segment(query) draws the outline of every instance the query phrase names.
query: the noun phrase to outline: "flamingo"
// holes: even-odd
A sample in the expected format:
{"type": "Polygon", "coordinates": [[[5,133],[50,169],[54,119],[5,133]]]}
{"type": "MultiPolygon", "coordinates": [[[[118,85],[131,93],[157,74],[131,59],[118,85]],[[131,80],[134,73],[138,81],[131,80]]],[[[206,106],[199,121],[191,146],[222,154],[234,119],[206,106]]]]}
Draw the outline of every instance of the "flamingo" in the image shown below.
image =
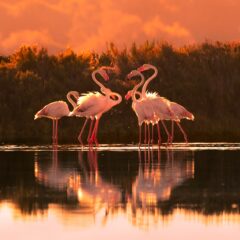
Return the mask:
{"type": "MultiPolygon", "coordinates": [[[[143,100],[141,94],[137,90],[144,82],[144,76],[136,70],[132,70],[128,75],[128,79],[131,79],[132,77],[140,75],[141,79],[141,81],[136,85],[135,85],[133,89],[129,91],[128,92],[125,96],[126,101],[127,100],[131,97],[132,97],[132,108],[136,115],[138,119],[139,131],[139,147],[141,144],[141,132],[142,124],[145,123],[148,125],[149,128],[149,123],[150,123],[152,116],[153,118],[153,113],[151,107],[148,102],[143,100]],[[137,100],[136,95],[139,95],[140,99],[139,97],[137,100]]],[[[145,136],[145,141],[144,141],[146,144],[146,133],[145,136]]]]}
{"type": "MultiPolygon", "coordinates": [[[[105,67],[105,66],[92,72],[92,77],[93,81],[99,86],[102,93],[105,94],[110,92],[111,90],[105,87],[104,86],[104,85],[97,80],[96,75],[98,74],[103,77],[104,80],[108,82],[109,78],[105,70],[106,69],[110,69],[110,67],[105,67]]],[[[73,109],[77,107],[81,101],[80,98],[81,98],[79,93],[76,91],[70,91],[69,93],[68,91],[67,98],[68,100],[71,104],[73,108],[73,109]]],[[[90,118],[91,120],[90,127],[88,137],[88,143],[90,140],[90,136],[92,129],[94,119],[95,118],[90,116],[86,116],[85,115],[86,119],[82,127],[78,136],[79,143],[80,142],[83,146],[82,135],[89,119],[90,118]]],[[[76,114],[75,116],[80,117],[84,117],[81,113],[81,115],[76,114]]],[[[87,94],[82,94],[85,95],[87,94]]]]}
{"type": "Polygon", "coordinates": [[[152,141],[151,141],[153,144],[153,134],[154,126],[155,124],[157,125],[158,135],[158,143],[160,146],[161,142],[161,137],[159,123],[160,120],[168,137],[168,139],[167,143],[169,143],[170,142],[172,137],[171,136],[163,120],[165,120],[172,117],[173,115],[168,103],[165,99],[166,98],[159,98],[158,94],[155,92],[147,92],[146,90],[149,83],[157,76],[158,72],[157,67],[156,69],[153,65],[147,64],[143,64],[142,66],[137,69],[140,73],[150,68],[154,68],[154,72],[153,75],[148,78],[144,84],[141,93],[143,98],[148,99],[152,102],[152,106],[154,109],[155,115],[155,119],[152,121],[156,123],[152,124],[152,141]],[[157,101],[155,100],[158,99],[157,101]]]}
{"type": "MultiPolygon", "coordinates": [[[[92,120],[88,135],[90,138],[89,137],[89,142],[90,144],[94,142],[97,146],[98,144],[97,136],[99,121],[103,113],[107,112],[109,110],[114,106],[119,104],[122,100],[122,96],[117,93],[113,92],[109,89],[105,88],[102,84],[101,91],[106,95],[104,95],[99,92],[91,92],[84,94],[83,94],[78,98],[77,105],[69,115],[69,116],[73,116],[86,117],[86,120],[80,133],[81,135],[89,118],[92,120]],[[95,124],[94,126],[92,131],[92,125],[95,118],[96,120],[95,124]]],[[[100,70],[105,72],[103,69],[100,70]]],[[[105,78],[108,75],[106,74],[105,78]]]]}
{"type": "Polygon", "coordinates": [[[186,108],[179,104],[175,102],[169,101],[169,104],[171,109],[174,113],[175,117],[175,121],[173,118],[171,122],[172,126],[172,137],[171,141],[173,141],[174,133],[174,123],[176,123],[182,133],[184,137],[185,142],[188,143],[188,140],[187,135],[180,124],[180,121],[183,119],[192,120],[193,122],[194,118],[194,115],[186,109],[186,108]]]}
{"type": "Polygon", "coordinates": [[[66,102],[62,101],[56,101],[46,105],[40,110],[35,114],[34,120],[38,119],[43,117],[51,119],[53,124],[52,127],[52,135],[53,145],[57,144],[58,142],[58,120],[65,116],[68,116],[70,112],[68,106],[66,102]]]}
{"type": "MultiPolygon", "coordinates": [[[[172,126],[171,141],[172,143],[174,131],[174,122],[176,123],[184,137],[185,142],[188,143],[187,136],[180,123],[182,119],[194,120],[194,115],[181,105],[177,103],[169,101],[168,99],[161,97],[156,93],[152,94],[152,95],[155,102],[154,107],[155,108],[157,109],[162,103],[164,103],[168,105],[172,113],[167,118],[166,116],[165,120],[171,120],[172,122],[172,126]]],[[[142,96],[145,97],[150,94],[146,92],[147,87],[150,82],[155,78],[158,72],[157,68],[154,66],[150,64],[144,64],[138,69],[139,73],[147,70],[152,69],[154,70],[154,74],[146,81],[142,89],[142,96]]]]}
{"type": "MultiPolygon", "coordinates": [[[[154,98],[155,94],[151,93],[144,94],[145,97],[142,96],[144,95],[136,90],[143,84],[141,81],[141,84],[135,86],[138,88],[128,91],[128,92],[125,97],[128,100],[131,96],[133,100],[132,107],[138,117],[139,121],[139,146],[141,143],[141,126],[143,122],[147,124],[148,128],[148,143],[150,143],[150,135],[149,124],[152,124],[152,126],[157,125],[158,129],[158,142],[160,146],[161,140],[160,130],[158,122],[171,115],[171,112],[169,107],[164,101],[160,104],[158,104],[157,109],[154,105],[154,98]],[[138,101],[135,96],[135,95],[139,96],[138,101]],[[135,106],[135,105],[137,105],[137,110],[135,106]],[[157,116],[156,111],[156,109],[158,114],[157,116]]],[[[128,75],[128,79],[138,75],[141,77],[142,81],[144,81],[144,77],[142,73],[136,70],[134,70],[128,75]]],[[[164,123],[163,124],[164,128],[167,134],[169,135],[169,133],[164,123]]],[[[146,124],[145,127],[145,143],[147,142],[146,137],[146,124]]]]}

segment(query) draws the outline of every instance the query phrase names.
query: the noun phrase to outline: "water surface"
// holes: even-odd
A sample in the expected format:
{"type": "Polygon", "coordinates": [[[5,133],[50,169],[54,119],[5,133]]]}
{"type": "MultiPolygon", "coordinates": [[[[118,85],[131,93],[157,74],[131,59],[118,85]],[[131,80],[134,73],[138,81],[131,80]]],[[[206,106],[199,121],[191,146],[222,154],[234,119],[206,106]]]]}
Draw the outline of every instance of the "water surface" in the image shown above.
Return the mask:
{"type": "Polygon", "coordinates": [[[63,145],[54,150],[51,146],[18,146],[14,145],[0,146],[0,234],[2,239],[48,239],[52,237],[59,239],[144,239],[148,237],[158,239],[240,239],[240,144],[232,143],[195,143],[187,146],[183,144],[175,144],[171,147],[163,147],[159,150],[157,146],[152,148],[144,147],[139,150],[137,146],[127,145],[102,145],[97,149],[82,148],[76,145],[63,145]]]}

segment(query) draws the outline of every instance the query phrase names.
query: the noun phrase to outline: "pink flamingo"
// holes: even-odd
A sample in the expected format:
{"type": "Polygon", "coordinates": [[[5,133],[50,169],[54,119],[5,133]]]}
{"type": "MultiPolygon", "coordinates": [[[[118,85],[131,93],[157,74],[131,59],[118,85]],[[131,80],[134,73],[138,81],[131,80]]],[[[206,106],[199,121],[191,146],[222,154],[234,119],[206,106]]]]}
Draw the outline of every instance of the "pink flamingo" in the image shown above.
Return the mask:
{"type": "MultiPolygon", "coordinates": [[[[109,110],[114,106],[117,105],[122,101],[122,97],[117,93],[113,92],[109,89],[108,89],[104,87],[101,88],[102,92],[106,95],[104,95],[98,92],[90,92],[86,94],[82,94],[78,99],[77,105],[69,115],[72,116],[86,117],[86,120],[80,133],[81,135],[89,118],[92,120],[91,123],[88,136],[91,138],[89,138],[89,142],[91,145],[94,141],[97,146],[98,144],[97,135],[99,123],[99,121],[103,113],[107,112],[109,110]],[[95,124],[94,126],[92,131],[92,125],[95,118],[96,120],[95,124]]],[[[104,71],[103,68],[102,71],[104,71]]]]}
{"type": "MultiPolygon", "coordinates": [[[[141,79],[141,81],[136,85],[135,85],[133,89],[128,91],[124,98],[127,100],[129,100],[129,98],[132,98],[132,108],[136,115],[138,119],[139,131],[139,147],[141,144],[142,126],[143,122],[145,125],[145,134],[144,143],[146,143],[146,124],[148,125],[146,120],[148,113],[148,111],[146,115],[145,113],[146,111],[144,111],[144,103],[142,100],[142,94],[138,91],[137,90],[144,82],[144,77],[141,73],[136,70],[132,70],[128,75],[127,78],[130,79],[136,76],[140,75],[141,79]],[[135,97],[138,95],[138,98],[135,97]]],[[[148,110],[150,113],[151,108],[147,108],[146,110],[148,110]]]]}
{"type": "Polygon", "coordinates": [[[172,129],[172,137],[171,141],[173,141],[174,133],[174,123],[176,123],[182,133],[184,137],[185,142],[188,143],[188,140],[187,135],[180,124],[180,121],[183,119],[192,120],[193,122],[194,118],[194,115],[181,105],[175,102],[169,101],[169,105],[171,109],[174,113],[175,119],[171,119],[172,129]]]}
{"type": "Polygon", "coordinates": [[[51,119],[53,123],[52,130],[52,135],[53,145],[57,144],[58,142],[58,120],[65,116],[68,116],[70,112],[68,106],[66,102],[62,101],[56,101],[51,103],[50,103],[45,106],[35,114],[34,120],[38,119],[43,117],[51,119]]]}
{"type": "MultiPolygon", "coordinates": [[[[185,108],[179,104],[178,103],[172,102],[165,98],[161,97],[156,93],[154,93],[155,96],[153,97],[155,102],[154,108],[158,108],[161,104],[159,103],[164,103],[168,105],[170,109],[172,114],[168,116],[166,116],[165,120],[171,120],[172,122],[172,128],[171,141],[172,143],[174,131],[174,122],[176,123],[184,137],[186,144],[187,142],[188,144],[187,135],[180,124],[181,119],[195,120],[194,119],[194,115],[185,108]]],[[[138,70],[141,72],[151,69],[155,70],[154,71],[154,74],[146,81],[143,87],[142,92],[143,97],[146,97],[149,93],[145,92],[148,85],[156,76],[158,72],[157,68],[155,66],[148,64],[143,64],[138,70]]]]}
{"type": "MultiPolygon", "coordinates": [[[[111,90],[105,87],[104,86],[104,85],[97,80],[96,75],[98,74],[106,81],[110,80],[105,70],[106,69],[112,69],[109,67],[105,67],[105,66],[92,72],[92,77],[93,81],[99,86],[101,91],[103,94],[110,93],[111,91],[111,90]]],[[[83,146],[82,135],[83,133],[87,123],[90,117],[91,120],[89,133],[87,138],[89,143],[90,139],[90,135],[92,130],[94,118],[93,116],[88,116],[90,115],[83,116],[83,114],[77,114],[76,112],[75,116],[80,117],[85,117],[86,119],[82,127],[78,136],[79,143],[80,142],[83,146]]],[[[84,94],[80,97],[79,93],[76,91],[71,91],[67,94],[67,98],[73,107],[73,109],[80,105],[82,101],[82,96],[88,95],[89,94],[84,94]]]]}
{"type": "Polygon", "coordinates": [[[144,81],[144,77],[142,73],[136,70],[133,70],[128,76],[128,78],[139,75],[140,76],[142,80],[139,84],[140,85],[135,85],[136,89],[131,90],[126,94],[125,99],[129,99],[131,96],[133,100],[132,107],[138,117],[139,121],[139,146],[141,143],[141,126],[144,121],[145,125],[145,138],[144,142],[147,143],[147,130],[148,130],[148,144],[150,144],[150,133],[149,124],[152,124],[152,126],[157,125],[158,131],[158,142],[160,145],[161,139],[160,130],[158,122],[161,121],[167,134],[168,135],[170,134],[169,133],[164,123],[162,120],[171,115],[171,112],[168,105],[163,101],[161,104],[158,104],[158,108],[154,107],[154,97],[155,95],[151,93],[146,93],[146,95],[144,91],[144,96],[143,98],[143,94],[137,91],[138,88],[142,85],[142,81],[144,81]],[[140,98],[136,99],[135,95],[138,95],[139,97],[140,98]],[[148,129],[146,129],[146,123],[148,128],[148,129]],[[156,109],[158,114],[157,116],[156,111],[156,109]]]}

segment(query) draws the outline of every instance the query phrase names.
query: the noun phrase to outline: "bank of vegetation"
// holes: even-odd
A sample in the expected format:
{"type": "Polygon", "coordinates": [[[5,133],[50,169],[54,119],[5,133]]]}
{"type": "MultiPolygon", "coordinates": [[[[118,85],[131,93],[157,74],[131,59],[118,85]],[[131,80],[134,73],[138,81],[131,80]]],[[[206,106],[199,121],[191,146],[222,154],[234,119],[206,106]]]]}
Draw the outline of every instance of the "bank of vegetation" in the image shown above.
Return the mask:
{"type": "MultiPolygon", "coordinates": [[[[108,87],[124,96],[128,90],[132,88],[137,80],[130,81],[126,79],[127,73],[145,63],[150,63],[158,67],[159,73],[149,86],[149,90],[157,91],[161,95],[184,106],[195,115],[195,122],[183,121],[183,126],[188,133],[190,141],[240,141],[240,113],[239,109],[240,77],[240,43],[225,43],[217,42],[213,43],[207,42],[197,45],[193,45],[177,48],[167,43],[146,42],[141,45],[132,44],[130,48],[119,49],[111,43],[103,53],[87,52],[78,54],[70,49],[55,55],[49,54],[45,48],[31,47],[25,46],[9,56],[0,56],[0,143],[51,143],[51,122],[46,120],[33,121],[34,114],[44,105],[55,100],[66,100],[66,93],[71,90],[76,90],[81,93],[99,90],[91,79],[91,72],[100,66],[113,64],[117,65],[120,71],[116,74],[111,74],[109,83],[103,83],[108,87]]],[[[136,142],[138,133],[137,120],[131,108],[131,101],[127,102],[123,99],[123,102],[104,115],[101,120],[99,134],[99,142],[123,142],[127,143],[136,142]]],[[[59,139],[60,143],[76,143],[79,130],[83,122],[83,118],[63,118],[60,123],[59,139]]],[[[182,140],[181,134],[177,133],[176,140],[182,140]]]]}

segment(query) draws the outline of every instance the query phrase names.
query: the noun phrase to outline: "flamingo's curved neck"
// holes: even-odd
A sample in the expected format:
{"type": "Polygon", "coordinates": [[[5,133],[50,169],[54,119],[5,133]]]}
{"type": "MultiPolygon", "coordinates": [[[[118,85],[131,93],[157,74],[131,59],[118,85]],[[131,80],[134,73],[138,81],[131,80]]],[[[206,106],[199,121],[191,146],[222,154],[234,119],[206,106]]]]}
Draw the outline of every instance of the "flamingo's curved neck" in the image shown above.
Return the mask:
{"type": "Polygon", "coordinates": [[[69,102],[70,102],[74,109],[77,105],[77,101],[79,97],[79,93],[76,91],[71,91],[67,93],[67,98],[69,102]],[[74,101],[73,99],[74,97],[74,101]]]}
{"type": "Polygon", "coordinates": [[[144,84],[142,90],[142,96],[145,97],[146,97],[146,90],[149,83],[157,76],[158,72],[157,68],[154,66],[152,66],[152,68],[154,71],[153,75],[148,78],[144,84]]]}
{"type": "Polygon", "coordinates": [[[141,78],[140,84],[139,82],[133,89],[132,92],[132,98],[133,102],[134,102],[138,101],[142,98],[142,94],[140,94],[140,98],[140,99],[138,99],[136,98],[136,94],[139,94],[139,92],[137,90],[143,83],[144,82],[144,78],[143,74],[139,72],[139,74],[141,78]]]}
{"type": "Polygon", "coordinates": [[[94,72],[93,70],[92,77],[93,81],[99,86],[102,93],[104,93],[105,86],[97,80],[96,75],[97,74],[99,70],[95,70],[94,72]]]}
{"type": "Polygon", "coordinates": [[[113,100],[115,105],[119,104],[122,100],[122,96],[119,94],[115,92],[112,92],[109,96],[109,97],[112,96],[116,96],[117,98],[117,100],[113,100]]]}
{"type": "Polygon", "coordinates": [[[135,96],[139,95],[137,96],[139,96],[138,100],[141,99],[142,95],[141,92],[137,91],[135,92],[135,96]]]}

